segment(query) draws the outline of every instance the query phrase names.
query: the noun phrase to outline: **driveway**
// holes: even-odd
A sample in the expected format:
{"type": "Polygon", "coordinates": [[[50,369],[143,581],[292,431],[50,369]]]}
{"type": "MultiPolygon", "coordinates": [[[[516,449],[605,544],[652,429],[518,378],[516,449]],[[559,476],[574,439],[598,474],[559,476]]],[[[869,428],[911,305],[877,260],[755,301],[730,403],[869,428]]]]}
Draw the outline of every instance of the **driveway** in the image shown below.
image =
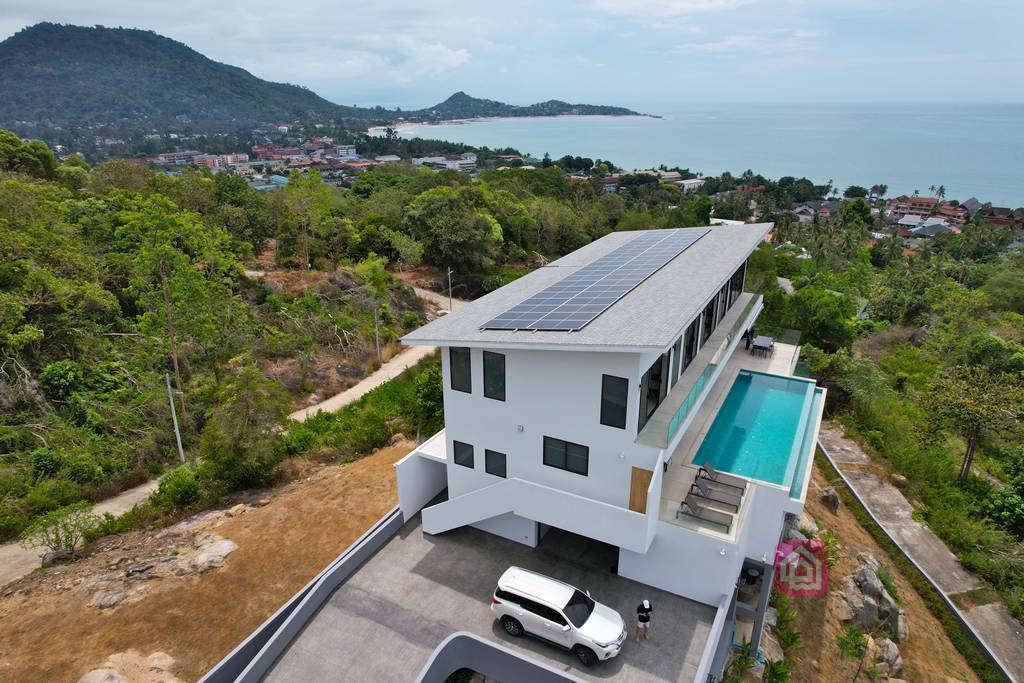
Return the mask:
{"type": "Polygon", "coordinates": [[[434,537],[422,533],[417,515],[330,598],[266,676],[268,681],[412,681],[440,641],[455,631],[464,630],[501,643],[545,663],[587,680],[656,681],[693,681],[715,614],[715,608],[623,579],[612,572],[618,554],[615,548],[553,528],[536,550],[466,526],[434,537]],[[512,638],[504,634],[488,609],[497,578],[510,564],[527,567],[591,591],[594,597],[622,613],[631,636],[636,605],[646,597],[654,604],[651,640],[639,644],[627,640],[619,657],[585,669],[572,654],[529,638],[512,638]]]}

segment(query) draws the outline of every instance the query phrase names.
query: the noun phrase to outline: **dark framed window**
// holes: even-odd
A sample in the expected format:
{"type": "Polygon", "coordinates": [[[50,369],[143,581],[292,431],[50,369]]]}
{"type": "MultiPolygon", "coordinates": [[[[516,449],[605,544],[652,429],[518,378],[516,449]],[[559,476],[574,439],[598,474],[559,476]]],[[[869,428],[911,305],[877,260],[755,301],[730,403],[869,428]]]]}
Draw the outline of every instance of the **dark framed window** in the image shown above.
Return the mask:
{"type": "Polygon", "coordinates": [[[544,436],[543,464],[585,476],[588,474],[589,456],[589,447],[569,442],[556,438],[544,436]]]}
{"type": "Polygon", "coordinates": [[[487,351],[483,351],[484,396],[488,398],[504,401],[506,397],[505,368],[505,355],[498,353],[487,351]]]}
{"type": "Polygon", "coordinates": [[[744,264],[738,268],[731,278],[729,284],[729,305],[732,306],[742,293],[744,284],[745,277],[746,261],[744,264]]]}
{"type": "Polygon", "coordinates": [[[684,349],[683,361],[680,374],[691,364],[697,353],[699,347],[698,342],[699,317],[688,326],[684,335],[683,349],[684,349]]]}
{"type": "Polygon", "coordinates": [[[642,430],[647,421],[656,410],[667,394],[667,377],[669,370],[668,358],[669,354],[667,353],[659,357],[642,377],[639,404],[638,430],[642,430]]]}
{"type": "Polygon", "coordinates": [[[718,300],[718,311],[716,325],[721,322],[724,318],[730,304],[728,296],[728,283],[723,286],[719,293],[718,300]]]}
{"type": "Polygon", "coordinates": [[[673,384],[677,381],[680,375],[681,369],[680,362],[681,358],[682,336],[676,340],[676,341],[673,347],[672,354],[672,369],[671,376],[673,384]]]}
{"type": "Polygon", "coordinates": [[[602,385],[600,415],[600,423],[607,426],[625,429],[627,416],[628,390],[629,384],[628,379],[609,375],[602,375],[602,385]]]}
{"type": "Polygon", "coordinates": [[[702,314],[702,321],[700,339],[700,345],[703,346],[711,334],[715,326],[715,314],[717,295],[708,303],[702,314]]]}
{"type": "Polygon", "coordinates": [[[454,459],[455,464],[467,467],[473,470],[474,466],[474,449],[472,445],[457,441],[453,441],[454,459]]]}
{"type": "Polygon", "coordinates": [[[472,393],[472,388],[471,353],[469,347],[449,347],[449,353],[451,384],[451,389],[467,393],[472,393]]]}
{"type": "Polygon", "coordinates": [[[507,471],[506,454],[488,449],[485,449],[485,471],[490,474],[504,478],[507,476],[507,471]]]}

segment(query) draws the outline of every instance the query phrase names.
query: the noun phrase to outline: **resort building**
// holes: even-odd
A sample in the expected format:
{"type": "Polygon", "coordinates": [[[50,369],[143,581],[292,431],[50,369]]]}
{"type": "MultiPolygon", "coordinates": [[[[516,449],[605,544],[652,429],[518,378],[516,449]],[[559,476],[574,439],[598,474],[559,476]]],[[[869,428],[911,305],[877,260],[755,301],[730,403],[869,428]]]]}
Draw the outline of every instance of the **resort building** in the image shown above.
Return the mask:
{"type": "Polygon", "coordinates": [[[421,512],[422,532],[438,536],[467,525],[532,548],[554,531],[600,542],[615,549],[617,574],[710,607],[716,616],[698,672],[702,681],[721,664],[730,644],[760,638],[776,549],[788,517],[803,511],[825,393],[813,381],[793,376],[799,348],[759,336],[749,350],[749,336],[763,307],[761,296],[745,290],[746,261],[771,228],[771,224],[612,233],[403,337],[404,344],[439,346],[443,367],[445,427],[396,464],[400,507],[406,522],[421,512]]]}

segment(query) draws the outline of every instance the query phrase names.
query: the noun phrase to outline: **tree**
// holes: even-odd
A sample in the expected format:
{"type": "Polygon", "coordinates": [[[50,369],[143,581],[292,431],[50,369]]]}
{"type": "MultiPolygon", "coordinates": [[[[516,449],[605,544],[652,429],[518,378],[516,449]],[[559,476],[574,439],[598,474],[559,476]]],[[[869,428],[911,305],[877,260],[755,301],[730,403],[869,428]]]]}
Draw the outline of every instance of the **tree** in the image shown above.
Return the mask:
{"type": "Polygon", "coordinates": [[[806,340],[813,345],[831,352],[850,345],[853,340],[853,331],[852,320],[857,307],[851,298],[843,294],[823,289],[817,286],[808,286],[797,290],[791,299],[795,325],[802,331],[806,340]]]}
{"type": "Polygon", "coordinates": [[[965,483],[970,473],[977,445],[986,434],[1009,428],[1017,424],[1022,414],[1022,404],[1024,393],[1018,377],[1007,374],[996,374],[981,366],[960,365],[952,368],[938,377],[930,390],[924,397],[924,405],[928,423],[934,431],[947,430],[956,432],[965,442],[965,451],[958,475],[959,482],[965,483]]]}
{"type": "Polygon", "coordinates": [[[51,511],[39,518],[24,530],[21,537],[23,546],[31,548],[44,548],[51,552],[73,554],[84,539],[87,533],[99,526],[100,518],[91,512],[92,504],[86,500],[51,511]]]}
{"type": "Polygon", "coordinates": [[[857,667],[852,679],[853,681],[857,680],[862,670],[865,657],[868,651],[868,638],[864,631],[859,627],[851,623],[838,635],[836,640],[839,651],[844,656],[856,661],[857,667]]]}
{"type": "Polygon", "coordinates": [[[58,165],[57,159],[44,142],[38,140],[24,142],[10,131],[0,130],[0,171],[8,171],[21,173],[38,178],[52,178],[58,165]]]}
{"type": "Polygon", "coordinates": [[[217,395],[217,406],[211,412],[200,439],[200,472],[203,478],[232,490],[263,485],[269,482],[279,459],[278,434],[287,417],[288,395],[278,382],[266,378],[248,353],[230,360],[227,374],[217,395]]]}
{"type": "Polygon", "coordinates": [[[98,194],[102,194],[112,189],[119,189],[134,192],[139,192],[143,190],[154,176],[153,171],[144,164],[128,159],[113,159],[99,164],[92,170],[90,180],[91,189],[98,194]]]}
{"type": "Polygon", "coordinates": [[[868,197],[869,193],[868,189],[861,186],[853,185],[847,187],[843,196],[846,198],[863,198],[868,197]]]}
{"type": "Polygon", "coordinates": [[[500,225],[486,209],[480,192],[470,187],[437,187],[422,193],[406,206],[403,225],[424,247],[424,253],[427,259],[438,266],[448,266],[464,273],[473,273],[489,270],[495,264],[503,243],[503,233],[500,225]]]}

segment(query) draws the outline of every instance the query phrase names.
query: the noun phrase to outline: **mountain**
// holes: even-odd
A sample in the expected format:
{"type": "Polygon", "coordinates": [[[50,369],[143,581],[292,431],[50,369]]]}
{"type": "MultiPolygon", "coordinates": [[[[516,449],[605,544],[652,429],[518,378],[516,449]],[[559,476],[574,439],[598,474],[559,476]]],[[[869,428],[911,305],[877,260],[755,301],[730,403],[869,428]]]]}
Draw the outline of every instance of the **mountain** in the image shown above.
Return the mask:
{"type": "Polygon", "coordinates": [[[185,45],[147,30],[76,26],[41,23],[20,31],[0,44],[0,122],[23,120],[62,123],[113,123],[124,120],[174,121],[176,117],[187,117],[195,122],[245,122],[285,120],[306,116],[369,115],[371,110],[360,111],[332,103],[300,86],[265,81],[240,68],[213,61],[185,45]]]}
{"type": "Polygon", "coordinates": [[[183,44],[147,30],[40,23],[22,30],[0,43],[0,125],[23,121],[55,125],[140,123],[161,124],[188,121],[200,127],[204,124],[235,125],[301,119],[328,119],[341,123],[347,121],[382,123],[401,118],[408,120],[434,120],[505,116],[548,116],[568,114],[632,115],[636,113],[621,107],[571,104],[555,100],[524,106],[511,105],[458,92],[436,106],[411,112],[337,105],[300,86],[265,81],[240,68],[214,61],[183,44]]]}
{"type": "Polygon", "coordinates": [[[582,104],[572,104],[557,100],[551,100],[526,106],[518,106],[487,99],[474,98],[461,91],[454,94],[436,106],[406,114],[407,119],[411,115],[419,118],[444,120],[450,119],[493,117],[544,116],[573,115],[610,115],[615,116],[638,115],[638,113],[623,107],[582,104]]]}

